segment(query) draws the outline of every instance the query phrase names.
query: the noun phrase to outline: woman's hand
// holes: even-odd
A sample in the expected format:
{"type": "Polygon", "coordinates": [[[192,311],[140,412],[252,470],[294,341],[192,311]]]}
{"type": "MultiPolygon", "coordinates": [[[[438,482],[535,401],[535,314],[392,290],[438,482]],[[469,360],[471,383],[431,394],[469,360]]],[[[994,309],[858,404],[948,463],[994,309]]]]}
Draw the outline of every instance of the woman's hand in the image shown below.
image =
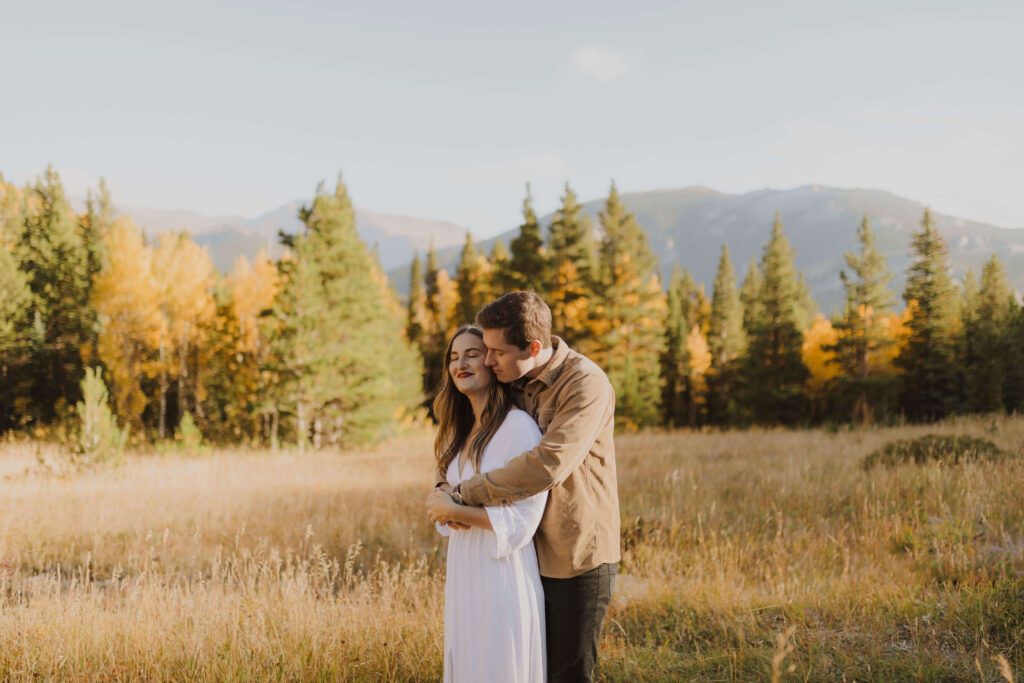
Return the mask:
{"type": "Polygon", "coordinates": [[[451,497],[448,493],[440,488],[435,488],[428,496],[426,501],[427,513],[431,521],[440,524],[447,524],[450,528],[463,529],[469,528],[469,526],[452,520],[452,516],[460,507],[451,497]]]}

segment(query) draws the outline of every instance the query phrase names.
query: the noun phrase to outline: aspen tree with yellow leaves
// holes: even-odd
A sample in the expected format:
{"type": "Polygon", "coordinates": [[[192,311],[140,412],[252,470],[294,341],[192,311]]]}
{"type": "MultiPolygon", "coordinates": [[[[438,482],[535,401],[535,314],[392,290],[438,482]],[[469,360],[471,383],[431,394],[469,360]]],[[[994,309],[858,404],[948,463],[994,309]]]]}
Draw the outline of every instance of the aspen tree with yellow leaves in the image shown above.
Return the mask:
{"type": "Polygon", "coordinates": [[[128,217],[122,217],[115,221],[106,235],[106,262],[95,281],[92,297],[99,316],[98,354],[106,369],[116,412],[135,434],[143,432],[143,414],[150,400],[144,388],[146,380],[159,376],[163,369],[159,361],[159,349],[165,335],[166,322],[161,309],[163,291],[154,273],[154,251],[144,243],[142,236],[128,217]]]}
{"type": "Polygon", "coordinates": [[[273,402],[269,397],[272,377],[265,367],[270,362],[270,346],[263,321],[272,304],[279,288],[278,270],[261,249],[251,264],[244,255],[237,258],[231,272],[216,289],[217,312],[208,338],[210,362],[206,384],[208,399],[201,424],[206,435],[226,440],[262,443],[272,440],[274,419],[273,402]]]}
{"type": "Polygon", "coordinates": [[[154,258],[154,271],[160,291],[160,309],[163,321],[158,353],[160,372],[158,436],[165,439],[168,432],[168,402],[170,383],[174,382],[176,403],[175,424],[188,412],[197,419],[204,419],[203,403],[206,397],[203,372],[206,341],[216,312],[214,297],[215,272],[206,249],[198,245],[185,234],[169,233],[161,236],[154,258]]]}
{"type": "Polygon", "coordinates": [[[828,409],[829,390],[834,379],[841,372],[836,362],[834,350],[838,335],[830,320],[819,313],[815,317],[810,327],[804,330],[801,352],[803,362],[810,373],[805,385],[812,418],[819,419],[825,416],[828,409]]]}
{"type": "Polygon", "coordinates": [[[689,405],[689,426],[695,427],[706,418],[707,398],[707,375],[711,365],[712,358],[708,343],[699,324],[694,324],[686,340],[686,345],[688,361],[688,380],[690,396],[689,405]]]}

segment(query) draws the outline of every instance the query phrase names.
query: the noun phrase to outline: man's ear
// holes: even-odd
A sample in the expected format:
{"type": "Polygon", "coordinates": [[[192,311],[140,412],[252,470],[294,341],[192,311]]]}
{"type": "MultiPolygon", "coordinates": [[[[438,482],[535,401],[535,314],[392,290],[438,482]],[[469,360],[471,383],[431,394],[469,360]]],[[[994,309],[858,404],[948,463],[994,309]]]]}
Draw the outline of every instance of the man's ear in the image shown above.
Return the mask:
{"type": "Polygon", "coordinates": [[[530,358],[537,357],[540,352],[542,348],[541,342],[538,340],[532,340],[529,345],[530,354],[530,358]]]}

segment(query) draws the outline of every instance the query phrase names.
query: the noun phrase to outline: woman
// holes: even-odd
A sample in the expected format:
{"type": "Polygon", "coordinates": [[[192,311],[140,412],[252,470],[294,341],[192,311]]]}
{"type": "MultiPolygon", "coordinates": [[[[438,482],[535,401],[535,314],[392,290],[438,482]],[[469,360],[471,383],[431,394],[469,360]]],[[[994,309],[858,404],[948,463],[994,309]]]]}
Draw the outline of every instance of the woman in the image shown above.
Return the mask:
{"type": "MultiPolygon", "coordinates": [[[[546,668],[543,595],[533,538],[548,499],[546,492],[499,508],[476,508],[457,504],[445,490],[437,488],[427,498],[427,512],[441,534],[449,537],[446,582],[444,652],[444,681],[544,681],[546,668]]],[[[509,460],[538,445],[541,434],[531,417],[513,407],[507,390],[485,364],[486,350],[479,327],[465,325],[454,334],[446,349],[447,369],[433,407],[440,426],[435,443],[438,470],[451,488],[476,473],[500,468],[509,460]]]]}

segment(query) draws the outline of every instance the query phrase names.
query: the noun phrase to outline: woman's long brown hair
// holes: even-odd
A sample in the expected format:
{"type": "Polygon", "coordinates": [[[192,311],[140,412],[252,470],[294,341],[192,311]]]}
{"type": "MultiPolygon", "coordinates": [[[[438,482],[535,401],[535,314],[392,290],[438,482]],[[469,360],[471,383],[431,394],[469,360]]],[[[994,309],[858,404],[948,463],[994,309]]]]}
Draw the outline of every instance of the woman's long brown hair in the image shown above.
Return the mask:
{"type": "MultiPolygon", "coordinates": [[[[445,351],[441,387],[433,402],[433,411],[438,423],[438,432],[433,445],[440,475],[445,478],[449,466],[465,445],[474,424],[475,418],[470,401],[456,386],[448,369],[454,340],[462,334],[469,333],[483,338],[482,330],[474,325],[466,325],[456,331],[449,342],[445,351]]],[[[513,406],[508,388],[500,383],[492,373],[487,402],[481,417],[481,428],[469,445],[468,456],[476,472],[480,470],[480,463],[484,449],[500,426],[513,406]]]]}

